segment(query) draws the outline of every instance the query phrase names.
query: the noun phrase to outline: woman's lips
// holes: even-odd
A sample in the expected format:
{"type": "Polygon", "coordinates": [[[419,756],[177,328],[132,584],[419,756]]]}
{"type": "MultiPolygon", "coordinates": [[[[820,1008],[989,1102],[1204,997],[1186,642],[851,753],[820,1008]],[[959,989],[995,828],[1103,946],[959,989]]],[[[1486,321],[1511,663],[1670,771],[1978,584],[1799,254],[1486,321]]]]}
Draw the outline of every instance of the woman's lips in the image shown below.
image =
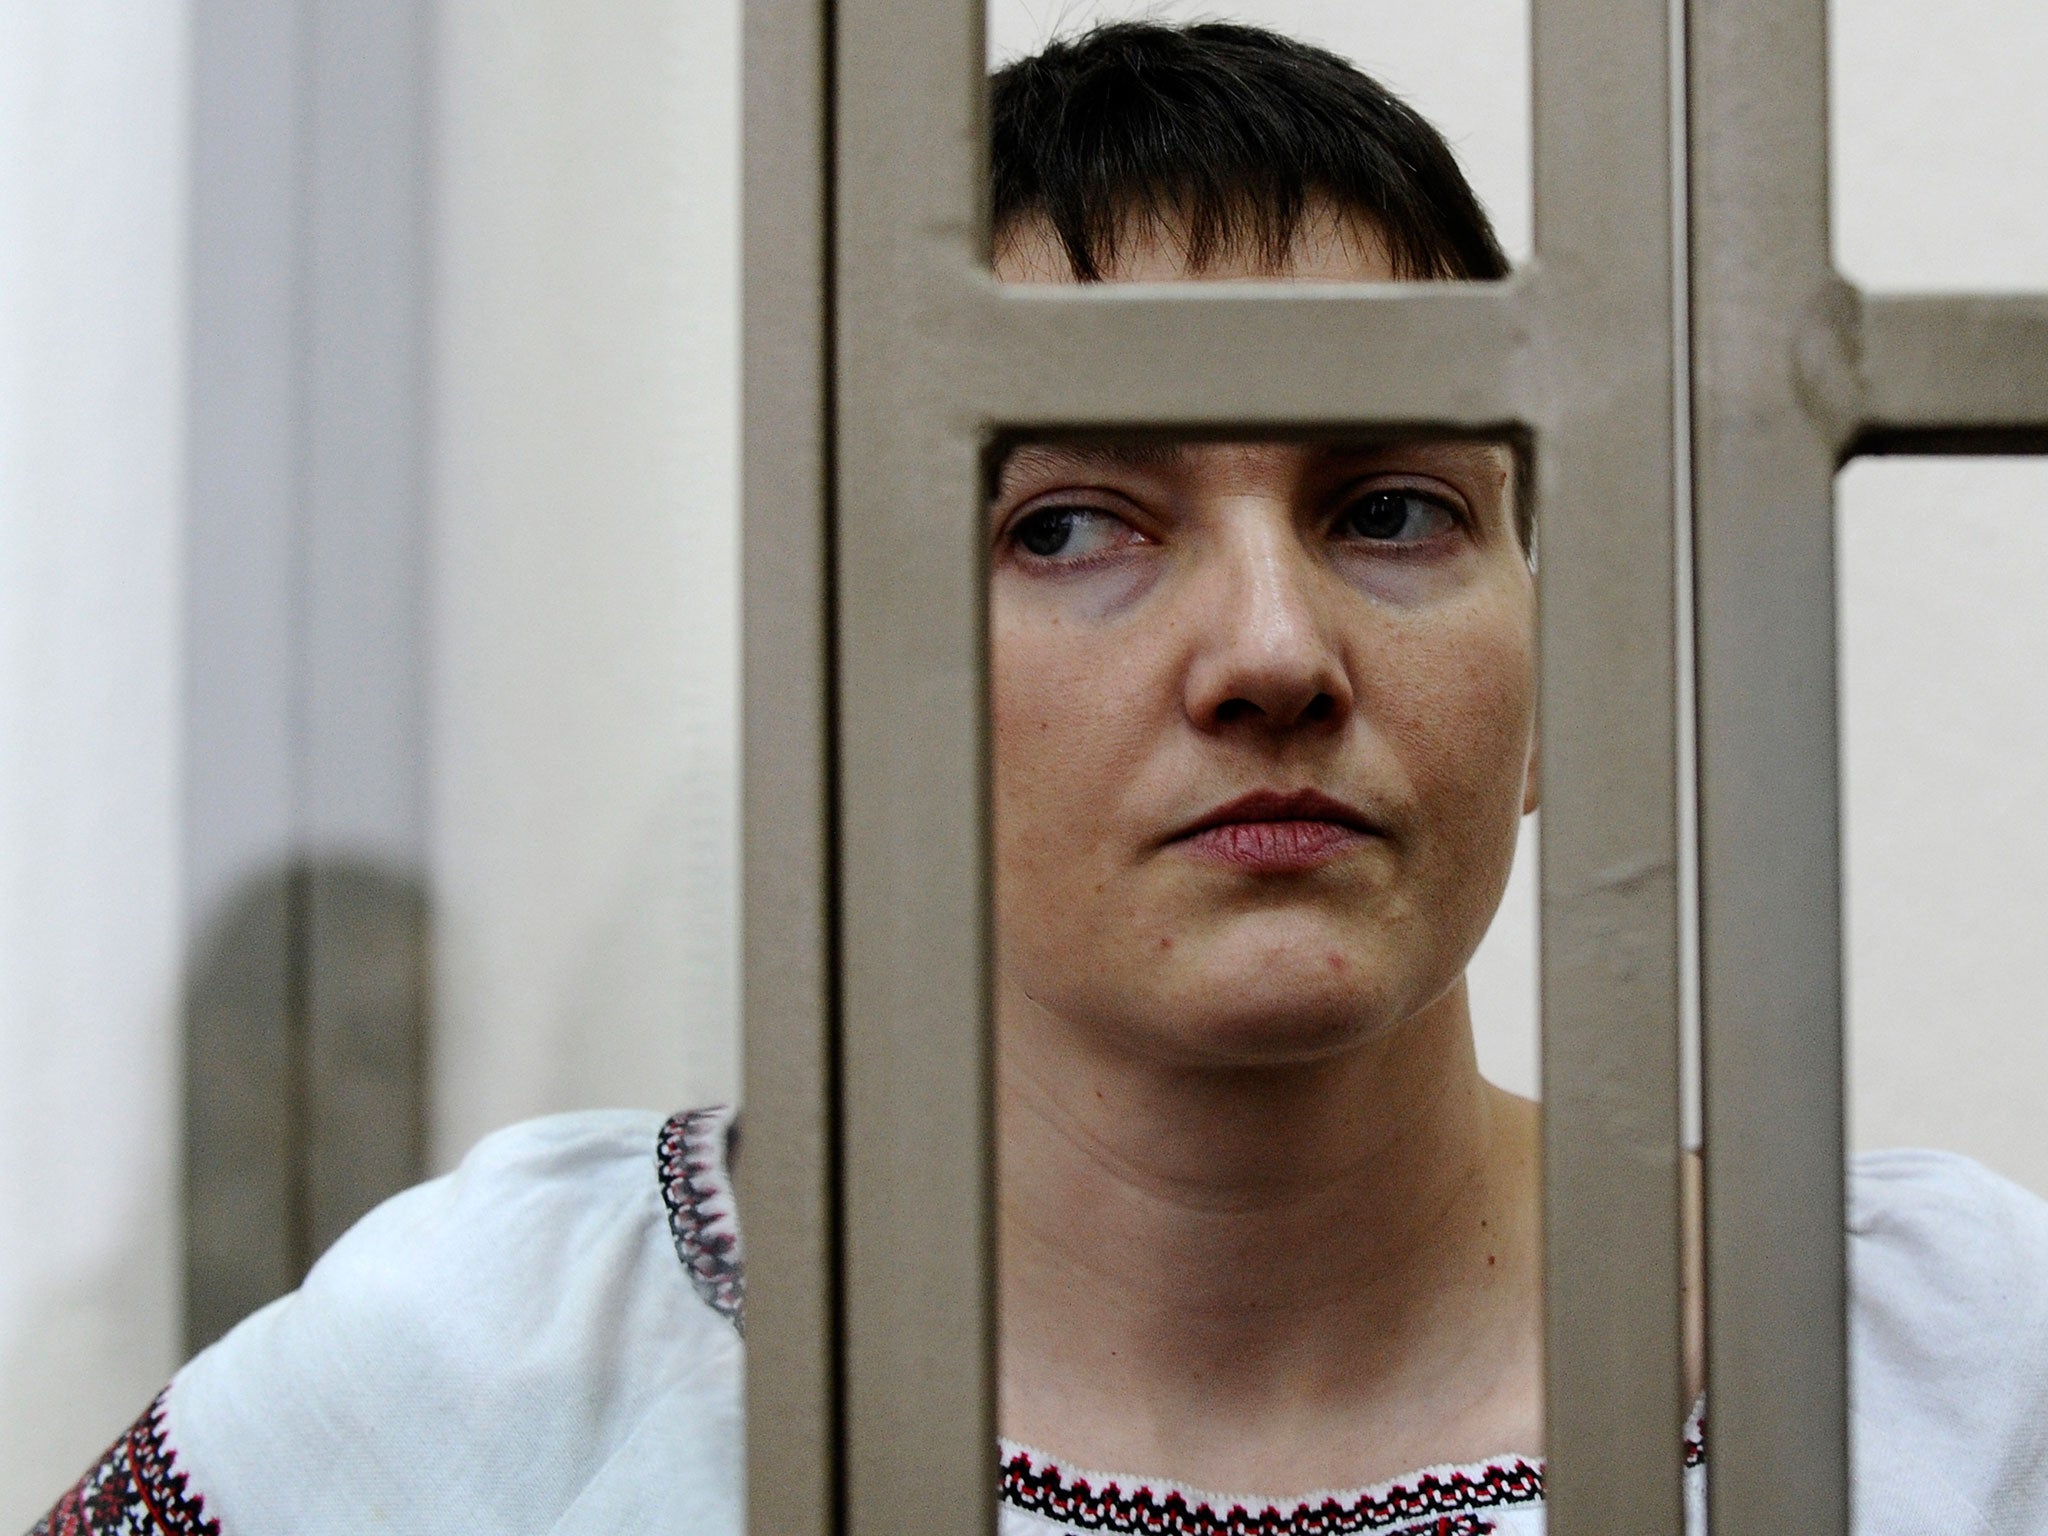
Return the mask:
{"type": "Polygon", "coordinates": [[[1307,871],[1340,859],[1378,836],[1381,828],[1361,809],[1310,787],[1288,791],[1262,789],[1243,794],[1195,819],[1169,841],[1198,859],[1253,873],[1289,873],[1307,871]]]}
{"type": "Polygon", "coordinates": [[[1288,873],[1308,871],[1334,861],[1370,841],[1370,834],[1352,826],[1330,820],[1242,820],[1208,826],[1180,840],[1179,846],[1196,858],[1256,873],[1288,873]]]}

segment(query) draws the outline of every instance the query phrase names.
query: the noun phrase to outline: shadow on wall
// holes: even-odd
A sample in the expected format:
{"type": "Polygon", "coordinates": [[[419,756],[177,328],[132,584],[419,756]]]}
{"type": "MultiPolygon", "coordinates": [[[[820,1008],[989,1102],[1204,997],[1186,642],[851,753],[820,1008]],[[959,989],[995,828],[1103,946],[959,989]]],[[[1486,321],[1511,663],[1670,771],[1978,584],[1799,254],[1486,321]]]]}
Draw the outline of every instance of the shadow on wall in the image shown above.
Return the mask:
{"type": "Polygon", "coordinates": [[[360,1216],[425,1173],[430,916],[425,884],[416,875],[349,858],[308,858],[289,862],[240,886],[209,924],[192,959],[185,1002],[185,1346],[195,1353],[260,1306],[295,1287],[316,1257],[360,1216]]]}

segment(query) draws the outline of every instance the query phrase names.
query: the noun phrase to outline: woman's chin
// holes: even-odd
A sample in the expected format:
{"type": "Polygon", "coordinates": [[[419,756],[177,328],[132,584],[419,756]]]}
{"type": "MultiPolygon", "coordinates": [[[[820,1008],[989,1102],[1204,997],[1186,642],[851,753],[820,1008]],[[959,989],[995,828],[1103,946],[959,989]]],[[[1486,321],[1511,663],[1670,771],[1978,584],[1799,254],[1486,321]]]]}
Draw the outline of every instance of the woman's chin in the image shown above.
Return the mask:
{"type": "Polygon", "coordinates": [[[1126,1025],[1150,1054],[1192,1065],[1255,1067],[1304,1063],[1333,1057],[1370,1044],[1398,1024],[1408,1011],[1382,988],[1324,970],[1287,971],[1268,969],[1254,976],[1216,976],[1154,995],[1126,1025]]]}
{"type": "Polygon", "coordinates": [[[1008,956],[1003,987],[1065,1022],[1061,1032],[1095,1036],[1112,1051],[1180,1063],[1242,1066],[1281,1065],[1322,1059],[1371,1044],[1437,999],[1458,978],[1461,956],[1418,953],[1423,947],[1384,933],[1333,932],[1328,926],[1239,921],[1208,933],[1186,931],[1171,945],[1145,946],[1145,964],[1118,969],[1107,957],[1049,953],[1008,956]],[[1105,976],[1115,976],[1114,987],[1099,985],[1105,976]]]}
{"type": "Polygon", "coordinates": [[[1383,1034],[1391,1022],[1382,1010],[1362,1003],[1355,993],[1341,998],[1296,994],[1286,998],[1239,998],[1226,1003],[1219,999],[1160,1023],[1159,1034],[1168,1035],[1180,1054],[1192,1061],[1246,1067],[1287,1065],[1326,1059],[1366,1045],[1383,1034]]]}

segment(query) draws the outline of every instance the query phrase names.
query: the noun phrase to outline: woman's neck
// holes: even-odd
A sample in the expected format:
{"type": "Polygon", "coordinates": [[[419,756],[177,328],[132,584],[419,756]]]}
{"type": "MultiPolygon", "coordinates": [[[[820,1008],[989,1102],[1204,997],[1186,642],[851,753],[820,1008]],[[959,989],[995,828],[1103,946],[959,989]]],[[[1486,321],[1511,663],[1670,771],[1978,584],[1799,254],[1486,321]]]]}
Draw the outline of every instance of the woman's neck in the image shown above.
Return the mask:
{"type": "Polygon", "coordinates": [[[1388,1037],[1335,1059],[1260,1068],[1193,1066],[1114,1052],[1033,1008],[1007,1000],[1000,1013],[1002,1432],[1085,1466],[1147,1473],[1217,1490],[1281,1495],[1362,1484],[1431,1463],[1541,1450],[1535,1106],[1487,1086],[1477,1075],[1462,985],[1388,1037]]]}

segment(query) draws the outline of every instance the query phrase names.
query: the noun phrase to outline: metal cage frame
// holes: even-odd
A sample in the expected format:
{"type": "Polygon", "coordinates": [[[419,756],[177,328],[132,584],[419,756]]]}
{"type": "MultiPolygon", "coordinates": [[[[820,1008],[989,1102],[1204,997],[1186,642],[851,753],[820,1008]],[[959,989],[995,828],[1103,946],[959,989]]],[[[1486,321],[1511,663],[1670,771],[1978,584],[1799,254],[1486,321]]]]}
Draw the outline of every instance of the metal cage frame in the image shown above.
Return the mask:
{"type": "Polygon", "coordinates": [[[753,0],[746,9],[744,586],[745,1152],[738,1169],[749,1246],[749,1529],[779,1536],[987,1536],[994,1514],[983,551],[977,518],[986,443],[1006,430],[1391,427],[1520,433],[1530,445],[1543,530],[1540,594],[1548,1519],[1559,1536],[1681,1529],[1681,1264],[1680,569],[1689,500],[1697,616],[1700,885],[1713,1523],[1728,1536],[1848,1530],[1832,476],[1852,451],[2048,447],[2048,298],[1865,298],[1829,265],[1823,0],[1534,0],[1535,257],[1504,284],[1002,286],[987,270],[982,0],[753,0]]]}

